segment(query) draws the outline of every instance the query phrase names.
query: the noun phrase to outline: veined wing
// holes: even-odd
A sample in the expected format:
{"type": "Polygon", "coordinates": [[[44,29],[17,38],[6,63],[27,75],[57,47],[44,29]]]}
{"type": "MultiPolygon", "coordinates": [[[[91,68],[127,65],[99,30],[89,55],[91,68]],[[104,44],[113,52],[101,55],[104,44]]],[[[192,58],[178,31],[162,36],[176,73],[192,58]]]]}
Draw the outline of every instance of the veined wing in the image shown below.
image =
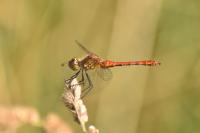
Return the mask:
{"type": "Polygon", "coordinates": [[[79,42],[76,40],[75,41],[80,48],[88,54],[93,53],[91,52],[79,42]]]}
{"type": "Polygon", "coordinates": [[[111,80],[113,76],[112,71],[108,68],[97,68],[96,71],[97,75],[102,79],[105,81],[107,81],[111,80]]]}

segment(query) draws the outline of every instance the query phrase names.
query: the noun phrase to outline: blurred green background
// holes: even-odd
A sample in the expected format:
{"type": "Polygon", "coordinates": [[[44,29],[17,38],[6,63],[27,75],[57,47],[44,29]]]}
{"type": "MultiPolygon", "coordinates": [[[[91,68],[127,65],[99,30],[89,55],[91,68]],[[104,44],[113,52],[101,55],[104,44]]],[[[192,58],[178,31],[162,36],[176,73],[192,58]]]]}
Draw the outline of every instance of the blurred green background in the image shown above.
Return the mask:
{"type": "Polygon", "coordinates": [[[94,124],[103,133],[200,133],[200,19],[200,1],[196,0],[97,0],[76,0],[72,1],[68,0],[0,0],[0,106],[12,106],[16,105],[33,106],[44,116],[49,112],[55,112],[61,116],[73,129],[75,133],[82,132],[80,128],[73,120],[71,114],[64,106],[61,100],[61,94],[63,93],[64,79],[69,77],[74,73],[68,68],[63,68],[59,65],[75,56],[82,57],[85,53],[76,45],[74,40],[78,40],[82,43],[89,49],[102,57],[118,61],[149,59],[159,60],[163,65],[156,67],[150,67],[138,66],[118,68],[113,69],[113,79],[103,87],[98,87],[98,83],[95,83],[95,87],[89,95],[84,99],[88,109],[90,124],[94,124]]]}

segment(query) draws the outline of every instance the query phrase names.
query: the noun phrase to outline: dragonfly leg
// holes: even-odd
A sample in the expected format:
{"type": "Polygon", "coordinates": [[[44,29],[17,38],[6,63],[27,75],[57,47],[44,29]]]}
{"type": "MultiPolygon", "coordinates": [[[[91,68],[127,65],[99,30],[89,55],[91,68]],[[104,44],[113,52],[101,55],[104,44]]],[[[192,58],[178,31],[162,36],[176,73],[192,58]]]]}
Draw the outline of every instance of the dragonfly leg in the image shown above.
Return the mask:
{"type": "Polygon", "coordinates": [[[93,85],[87,72],[82,69],[81,69],[71,77],[69,79],[65,80],[66,85],[67,84],[71,84],[70,83],[73,79],[77,78],[81,71],[81,80],[77,82],[79,83],[72,85],[74,86],[70,86],[70,88],[77,85],[84,85],[85,81],[85,77],[84,79],[85,75],[88,82],[88,86],[84,89],[82,91],[83,94],[82,94],[81,98],[85,97],[91,90],[93,87],[93,85]]]}
{"type": "Polygon", "coordinates": [[[85,70],[86,77],[87,79],[89,84],[88,87],[83,90],[82,89],[82,93],[85,93],[80,97],[83,98],[90,92],[93,87],[93,85],[89,76],[87,72],[85,70]]]}
{"type": "Polygon", "coordinates": [[[66,85],[67,84],[71,84],[70,83],[73,79],[77,78],[81,71],[81,79],[82,80],[78,81],[78,83],[71,86],[70,87],[70,88],[77,85],[82,85],[83,84],[84,86],[84,71],[85,70],[81,69],[71,77],[69,79],[65,80],[66,85]]]}
{"type": "Polygon", "coordinates": [[[81,70],[80,70],[71,77],[70,78],[65,80],[65,83],[68,84],[69,84],[69,81],[70,83],[73,79],[77,78],[77,77],[79,74],[81,70]]]}
{"type": "Polygon", "coordinates": [[[84,70],[82,68],[81,73],[81,79],[82,80],[78,81],[78,83],[80,86],[82,83],[83,87],[85,83],[84,80],[84,70]]]}

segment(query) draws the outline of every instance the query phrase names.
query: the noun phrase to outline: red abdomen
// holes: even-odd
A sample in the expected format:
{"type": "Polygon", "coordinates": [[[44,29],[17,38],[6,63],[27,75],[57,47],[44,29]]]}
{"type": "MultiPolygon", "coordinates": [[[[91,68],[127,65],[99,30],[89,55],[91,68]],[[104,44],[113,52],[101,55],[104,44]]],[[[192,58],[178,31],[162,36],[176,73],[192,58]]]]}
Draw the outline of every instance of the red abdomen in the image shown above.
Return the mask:
{"type": "Polygon", "coordinates": [[[100,63],[102,64],[100,66],[103,68],[108,68],[118,66],[123,66],[136,65],[140,65],[151,66],[160,65],[160,62],[152,60],[148,60],[138,61],[134,61],[120,62],[116,62],[108,60],[106,60],[100,63]]]}

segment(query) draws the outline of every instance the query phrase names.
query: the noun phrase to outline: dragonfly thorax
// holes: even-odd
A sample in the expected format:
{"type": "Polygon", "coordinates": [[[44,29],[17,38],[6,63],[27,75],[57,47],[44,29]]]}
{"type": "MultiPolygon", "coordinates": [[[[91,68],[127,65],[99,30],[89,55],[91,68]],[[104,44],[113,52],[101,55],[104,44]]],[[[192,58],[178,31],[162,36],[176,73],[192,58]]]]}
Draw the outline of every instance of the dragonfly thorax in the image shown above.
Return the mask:
{"type": "Polygon", "coordinates": [[[80,68],[79,63],[79,59],[75,58],[72,58],[68,63],[69,68],[73,70],[74,71],[81,69],[80,68]]]}

